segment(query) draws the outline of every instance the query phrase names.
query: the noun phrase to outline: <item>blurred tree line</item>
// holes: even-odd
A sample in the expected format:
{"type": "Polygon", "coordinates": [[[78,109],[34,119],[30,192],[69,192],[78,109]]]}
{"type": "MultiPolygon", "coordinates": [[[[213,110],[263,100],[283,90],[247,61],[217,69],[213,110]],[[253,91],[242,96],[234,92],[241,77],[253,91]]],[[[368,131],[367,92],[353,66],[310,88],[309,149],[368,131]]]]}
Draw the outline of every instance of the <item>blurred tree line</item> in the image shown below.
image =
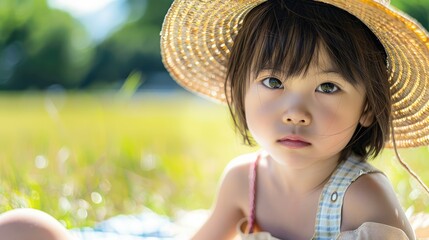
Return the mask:
{"type": "Polygon", "coordinates": [[[161,61],[159,42],[159,35],[163,18],[171,4],[172,0],[126,0],[130,10],[127,22],[119,29],[101,42],[96,44],[91,39],[83,25],[69,14],[63,11],[49,7],[46,0],[0,0],[0,90],[42,89],[58,84],[65,88],[73,89],[107,86],[123,81],[133,71],[138,71],[142,73],[143,78],[159,72],[165,71],[161,61]]]}
{"type": "MultiPolygon", "coordinates": [[[[57,84],[69,89],[76,89],[117,85],[122,83],[132,71],[141,72],[144,79],[156,78],[168,78],[166,74],[159,77],[159,73],[165,72],[160,56],[159,35],[164,16],[173,0],[126,0],[130,10],[127,22],[119,29],[101,42],[96,44],[91,40],[83,25],[64,11],[49,8],[46,0],[0,0],[0,90],[44,89],[50,86],[57,84]],[[142,3],[146,5],[142,12],[142,3]]],[[[428,29],[429,25],[429,0],[392,0],[392,4],[413,16],[428,29]]]]}

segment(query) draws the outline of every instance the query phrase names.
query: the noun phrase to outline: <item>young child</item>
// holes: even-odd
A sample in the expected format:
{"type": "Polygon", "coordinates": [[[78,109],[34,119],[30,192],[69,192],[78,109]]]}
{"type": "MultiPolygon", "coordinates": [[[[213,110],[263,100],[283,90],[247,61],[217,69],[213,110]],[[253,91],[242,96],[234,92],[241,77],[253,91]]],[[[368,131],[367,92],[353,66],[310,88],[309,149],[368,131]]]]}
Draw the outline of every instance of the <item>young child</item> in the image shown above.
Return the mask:
{"type": "Polygon", "coordinates": [[[389,7],[388,0],[175,0],[166,16],[161,34],[161,47],[164,64],[175,80],[189,90],[228,104],[236,127],[248,144],[257,144],[262,148],[259,152],[241,156],[231,161],[224,173],[216,201],[208,220],[195,235],[193,239],[230,239],[238,234],[245,239],[415,239],[414,233],[386,176],[368,163],[368,159],[376,157],[384,147],[415,147],[429,144],[429,79],[429,36],[422,27],[405,14],[389,7]]]}
{"type": "MultiPolygon", "coordinates": [[[[415,239],[414,234],[389,182],[382,173],[367,163],[368,159],[377,156],[385,145],[389,147],[414,147],[429,144],[429,80],[429,40],[427,32],[403,13],[389,8],[387,0],[175,0],[163,24],[161,44],[164,63],[174,78],[186,88],[214,99],[228,103],[237,128],[247,143],[261,145],[262,151],[241,156],[231,162],[226,169],[213,210],[207,221],[195,235],[193,239],[228,239],[238,234],[245,239],[415,239]]],[[[52,217],[36,210],[22,209],[0,215],[0,239],[53,239],[71,239],[70,234],[52,217]]]]}

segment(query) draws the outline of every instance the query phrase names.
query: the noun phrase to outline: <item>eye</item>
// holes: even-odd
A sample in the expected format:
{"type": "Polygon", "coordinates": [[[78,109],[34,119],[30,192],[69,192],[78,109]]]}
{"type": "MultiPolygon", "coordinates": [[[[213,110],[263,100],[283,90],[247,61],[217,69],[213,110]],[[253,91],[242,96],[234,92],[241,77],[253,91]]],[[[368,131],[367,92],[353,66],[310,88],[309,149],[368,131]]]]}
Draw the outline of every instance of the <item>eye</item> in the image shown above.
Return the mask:
{"type": "Polygon", "coordinates": [[[262,83],[265,87],[272,89],[284,89],[283,84],[279,79],[270,77],[263,80],[262,83]]]}
{"type": "Polygon", "coordinates": [[[323,83],[319,85],[316,89],[317,92],[325,93],[327,94],[334,93],[340,90],[338,86],[333,83],[327,82],[328,83],[323,83]]]}

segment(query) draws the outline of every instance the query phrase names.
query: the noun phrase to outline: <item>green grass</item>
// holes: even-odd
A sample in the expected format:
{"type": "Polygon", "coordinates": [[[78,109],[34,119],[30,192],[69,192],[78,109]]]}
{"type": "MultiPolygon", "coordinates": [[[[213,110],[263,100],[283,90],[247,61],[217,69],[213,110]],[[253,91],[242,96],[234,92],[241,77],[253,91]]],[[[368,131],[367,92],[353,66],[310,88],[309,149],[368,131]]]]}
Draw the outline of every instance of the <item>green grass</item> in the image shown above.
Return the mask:
{"type": "MultiPolygon", "coordinates": [[[[217,183],[223,169],[230,159],[241,153],[255,150],[241,145],[240,139],[234,133],[227,108],[193,96],[180,94],[158,95],[143,93],[130,97],[113,93],[79,93],[45,94],[36,93],[14,94],[1,93],[0,98],[0,212],[17,207],[34,207],[50,213],[69,227],[88,226],[117,214],[137,213],[147,206],[159,213],[173,216],[178,209],[190,210],[210,207],[217,187],[217,183]]],[[[382,156],[373,163],[387,173],[393,184],[405,209],[413,207],[418,211],[428,210],[429,199],[416,184],[395,161],[390,151],[385,151],[382,156]]],[[[425,147],[403,152],[403,156],[428,184],[429,176],[424,169],[429,169],[429,150],[425,147]]]]}

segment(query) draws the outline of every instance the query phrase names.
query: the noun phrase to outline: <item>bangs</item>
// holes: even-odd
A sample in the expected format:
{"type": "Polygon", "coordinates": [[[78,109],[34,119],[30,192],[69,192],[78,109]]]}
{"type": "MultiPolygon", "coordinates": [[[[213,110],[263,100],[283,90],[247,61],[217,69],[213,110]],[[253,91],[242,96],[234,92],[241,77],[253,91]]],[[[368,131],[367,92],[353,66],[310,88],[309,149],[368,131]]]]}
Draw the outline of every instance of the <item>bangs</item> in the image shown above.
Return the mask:
{"type": "Polygon", "coordinates": [[[258,35],[253,36],[255,47],[251,57],[251,66],[252,72],[247,73],[257,75],[260,71],[268,69],[277,72],[282,72],[287,77],[305,74],[313,60],[318,58],[316,55],[320,46],[320,37],[314,27],[307,21],[289,9],[283,10],[273,8],[261,17],[262,20],[259,26],[254,28],[259,30],[254,33],[258,35]]]}
{"type": "Polygon", "coordinates": [[[242,28],[242,35],[247,37],[238,41],[238,59],[243,62],[247,62],[247,66],[242,66],[245,68],[247,77],[256,74],[265,69],[270,69],[284,73],[287,77],[305,74],[312,63],[319,58],[317,54],[322,47],[326,51],[333,66],[349,82],[353,85],[363,82],[366,77],[366,73],[373,63],[379,61],[382,54],[385,60],[386,55],[381,44],[368,28],[359,20],[345,11],[322,3],[312,2],[310,8],[307,1],[303,0],[291,3],[260,5],[254,8],[255,14],[247,20],[248,24],[242,28]],[[374,47],[368,47],[368,43],[375,45],[374,47]]]}

